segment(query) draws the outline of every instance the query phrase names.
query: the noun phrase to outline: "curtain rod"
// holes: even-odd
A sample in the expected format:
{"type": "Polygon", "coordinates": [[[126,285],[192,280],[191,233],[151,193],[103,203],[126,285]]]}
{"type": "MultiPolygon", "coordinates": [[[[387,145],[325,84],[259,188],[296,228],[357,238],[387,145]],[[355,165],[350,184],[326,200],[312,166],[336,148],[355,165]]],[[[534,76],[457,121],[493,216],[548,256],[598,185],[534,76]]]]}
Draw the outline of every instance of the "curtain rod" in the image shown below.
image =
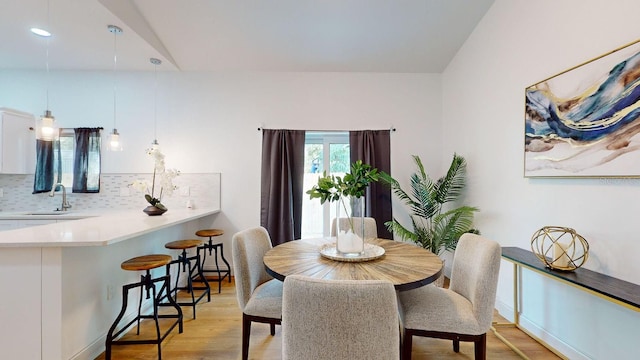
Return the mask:
{"type": "MultiPolygon", "coordinates": [[[[64,128],[58,128],[61,130],[73,130],[77,128],[68,128],[62,127],[64,128]]],[[[101,127],[96,127],[95,129],[103,130],[105,128],[101,127]]]]}
{"type": "MultiPolygon", "coordinates": [[[[315,132],[344,132],[353,131],[351,130],[318,130],[308,129],[304,129],[304,131],[315,132]]],[[[391,130],[389,131],[394,132],[396,131],[396,127],[392,126],[387,130],[391,130]]],[[[262,126],[258,126],[257,131],[261,131],[264,129],[266,129],[262,126]]],[[[388,129],[376,129],[379,130],[386,130],[388,129]]],[[[367,129],[370,130],[374,130],[372,129],[367,129]]],[[[357,130],[352,130],[355,131],[359,131],[357,130]]]]}

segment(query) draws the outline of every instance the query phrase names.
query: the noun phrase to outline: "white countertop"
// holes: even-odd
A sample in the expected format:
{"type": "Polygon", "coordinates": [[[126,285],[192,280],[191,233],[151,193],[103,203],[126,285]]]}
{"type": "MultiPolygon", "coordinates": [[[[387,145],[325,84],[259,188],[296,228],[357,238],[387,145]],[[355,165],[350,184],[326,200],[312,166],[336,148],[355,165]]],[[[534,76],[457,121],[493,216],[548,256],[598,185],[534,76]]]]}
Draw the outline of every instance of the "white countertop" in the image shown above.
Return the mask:
{"type": "Polygon", "coordinates": [[[72,212],[62,215],[25,215],[25,212],[0,215],[0,219],[66,219],[79,219],[71,221],[61,221],[56,223],[13,230],[0,231],[0,247],[66,247],[89,246],[105,246],[137,236],[178,224],[217,213],[220,209],[208,208],[195,209],[171,209],[160,216],[148,216],[140,210],[111,211],[100,215],[96,212],[72,212]]]}

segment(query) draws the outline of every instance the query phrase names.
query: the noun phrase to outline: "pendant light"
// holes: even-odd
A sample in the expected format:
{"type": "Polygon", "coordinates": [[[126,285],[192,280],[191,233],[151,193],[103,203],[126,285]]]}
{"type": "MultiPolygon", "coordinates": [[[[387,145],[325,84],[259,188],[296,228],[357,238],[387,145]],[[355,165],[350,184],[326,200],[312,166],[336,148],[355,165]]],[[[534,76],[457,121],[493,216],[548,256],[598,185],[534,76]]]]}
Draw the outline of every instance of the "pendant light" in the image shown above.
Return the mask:
{"type": "MultiPolygon", "coordinates": [[[[49,86],[50,82],[49,57],[49,43],[51,34],[48,31],[40,29],[32,28],[31,31],[35,34],[46,38],[46,109],[44,115],[40,117],[36,125],[36,138],[40,140],[50,141],[54,139],[55,130],[54,127],[55,118],[54,117],[49,109],[49,86]]],[[[48,0],[47,3],[47,27],[50,27],[50,5],[48,0]]]]}
{"type": "Polygon", "coordinates": [[[113,110],[113,125],[114,123],[113,129],[110,135],[109,144],[109,150],[114,151],[122,151],[122,142],[119,134],[116,127],[117,110],[116,91],[116,80],[117,58],[116,37],[123,32],[120,27],[113,25],[108,25],[108,31],[114,34],[114,51],[113,84],[113,110]]]}
{"type": "Polygon", "coordinates": [[[156,150],[159,148],[159,144],[157,140],[157,90],[158,86],[157,75],[157,66],[163,62],[159,59],[155,58],[150,58],[150,62],[154,65],[154,76],[155,80],[154,99],[154,139],[152,142],[152,149],[156,150]]]}

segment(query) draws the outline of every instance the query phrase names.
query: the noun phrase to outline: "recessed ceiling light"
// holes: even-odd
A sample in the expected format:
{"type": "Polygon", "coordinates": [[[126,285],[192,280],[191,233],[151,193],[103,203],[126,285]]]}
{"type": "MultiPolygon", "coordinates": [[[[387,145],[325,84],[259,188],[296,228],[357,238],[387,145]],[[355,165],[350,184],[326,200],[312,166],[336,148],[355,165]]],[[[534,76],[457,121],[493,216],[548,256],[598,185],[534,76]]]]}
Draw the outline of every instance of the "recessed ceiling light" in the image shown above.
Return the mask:
{"type": "Polygon", "coordinates": [[[51,35],[51,33],[43,29],[37,28],[31,28],[30,31],[35,34],[39,36],[46,37],[50,37],[51,35]]]}

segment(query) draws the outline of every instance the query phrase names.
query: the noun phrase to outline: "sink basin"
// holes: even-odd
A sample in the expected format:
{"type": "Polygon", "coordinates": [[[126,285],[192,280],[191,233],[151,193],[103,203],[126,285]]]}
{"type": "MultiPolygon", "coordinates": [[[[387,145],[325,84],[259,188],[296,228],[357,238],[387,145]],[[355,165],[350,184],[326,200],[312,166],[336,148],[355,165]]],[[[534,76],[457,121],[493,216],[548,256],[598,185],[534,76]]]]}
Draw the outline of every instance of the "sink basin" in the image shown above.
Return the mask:
{"type": "Polygon", "coordinates": [[[68,211],[61,211],[54,210],[50,211],[38,211],[26,212],[22,214],[24,215],[62,215],[71,213],[68,211]]]}

